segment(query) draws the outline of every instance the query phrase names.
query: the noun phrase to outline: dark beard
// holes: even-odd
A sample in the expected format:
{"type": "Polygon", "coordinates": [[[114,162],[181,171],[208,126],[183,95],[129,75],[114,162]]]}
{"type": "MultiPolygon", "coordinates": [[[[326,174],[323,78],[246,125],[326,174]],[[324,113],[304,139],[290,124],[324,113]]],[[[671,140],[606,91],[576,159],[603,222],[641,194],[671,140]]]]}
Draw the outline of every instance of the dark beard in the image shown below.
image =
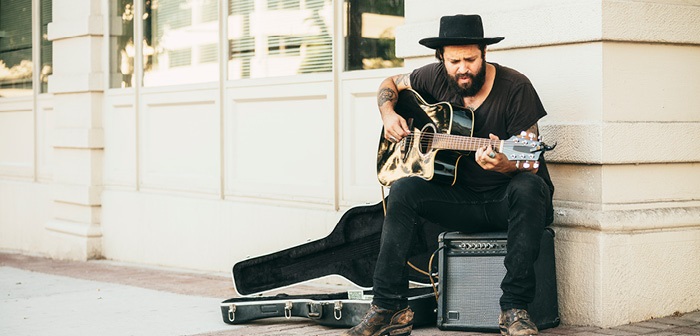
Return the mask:
{"type": "Polygon", "coordinates": [[[476,75],[469,74],[465,74],[459,75],[460,78],[467,77],[471,78],[471,85],[466,86],[461,86],[459,85],[456,77],[448,74],[444,67],[444,72],[445,76],[447,76],[450,86],[462,96],[465,97],[471,97],[475,95],[480,91],[483,86],[485,82],[486,70],[486,63],[484,62],[481,67],[479,71],[476,75]]]}

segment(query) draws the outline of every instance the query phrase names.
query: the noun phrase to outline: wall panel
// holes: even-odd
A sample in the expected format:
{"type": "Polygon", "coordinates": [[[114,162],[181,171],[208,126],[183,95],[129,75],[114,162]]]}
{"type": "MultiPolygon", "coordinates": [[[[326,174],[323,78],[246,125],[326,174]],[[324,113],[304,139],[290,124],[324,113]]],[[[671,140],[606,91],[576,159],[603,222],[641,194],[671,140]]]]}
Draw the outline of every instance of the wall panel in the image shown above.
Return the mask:
{"type": "Polygon", "coordinates": [[[35,139],[33,106],[32,100],[4,101],[0,108],[0,175],[15,177],[32,178],[34,174],[34,143],[35,139]]]}
{"type": "Polygon", "coordinates": [[[329,81],[291,85],[269,85],[264,90],[259,87],[240,87],[227,90],[228,103],[225,116],[225,191],[227,195],[326,203],[332,203],[334,195],[334,112],[331,97],[332,87],[329,81]]]}
{"type": "Polygon", "coordinates": [[[37,145],[37,179],[41,181],[51,181],[53,173],[53,161],[54,151],[51,134],[53,134],[55,113],[54,112],[53,95],[41,95],[37,100],[37,133],[36,137],[37,145]]]}
{"type": "MultiPolygon", "coordinates": [[[[341,135],[341,148],[340,155],[342,183],[341,204],[350,205],[367,202],[373,203],[381,201],[381,192],[376,173],[376,165],[378,142],[381,136],[382,122],[377,106],[376,91],[384,77],[347,80],[343,82],[342,98],[341,135]]],[[[397,74],[402,72],[399,70],[394,70],[397,74]]]]}
{"type": "Polygon", "coordinates": [[[191,90],[184,94],[180,91],[143,94],[139,113],[140,165],[141,188],[206,193],[219,193],[220,149],[219,125],[220,119],[217,90],[191,90]]]}
{"type": "Polygon", "coordinates": [[[30,254],[44,254],[47,250],[45,224],[52,217],[53,191],[51,184],[37,183],[30,181],[9,181],[5,179],[0,179],[0,249],[21,251],[30,254]]]}
{"type": "Polygon", "coordinates": [[[136,132],[136,112],[134,106],[134,98],[131,94],[112,95],[108,93],[105,97],[104,124],[104,142],[105,146],[104,157],[104,184],[107,186],[123,186],[136,187],[137,171],[136,143],[137,139],[136,132]]]}

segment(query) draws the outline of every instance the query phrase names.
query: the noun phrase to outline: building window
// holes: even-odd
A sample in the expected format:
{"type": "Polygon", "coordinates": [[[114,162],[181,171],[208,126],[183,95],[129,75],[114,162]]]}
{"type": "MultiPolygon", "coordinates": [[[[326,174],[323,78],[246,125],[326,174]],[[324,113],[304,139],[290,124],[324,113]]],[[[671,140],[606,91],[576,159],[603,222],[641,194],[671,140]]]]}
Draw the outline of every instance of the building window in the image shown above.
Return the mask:
{"type": "Polygon", "coordinates": [[[115,30],[110,33],[110,43],[111,47],[110,60],[111,69],[110,88],[117,88],[134,87],[134,59],[135,55],[134,34],[134,22],[135,12],[133,0],[116,0],[111,2],[113,11],[119,24],[115,30]]]}
{"type": "Polygon", "coordinates": [[[41,10],[40,17],[41,32],[40,45],[40,63],[41,65],[39,79],[41,83],[40,93],[44,93],[48,92],[48,78],[52,73],[52,41],[48,41],[48,25],[52,20],[52,0],[41,0],[40,5],[41,10]]]}
{"type": "MultiPolygon", "coordinates": [[[[218,81],[220,49],[224,47],[228,71],[225,77],[229,80],[289,76],[311,73],[330,73],[333,69],[333,32],[334,0],[232,0],[225,2],[221,0],[135,0],[143,3],[142,28],[143,86],[157,86],[218,81]],[[228,4],[226,19],[227,32],[223,33],[228,41],[224,46],[219,45],[219,2],[228,4]]],[[[403,60],[395,56],[395,28],[404,22],[404,0],[343,0],[345,56],[344,71],[397,67],[403,66],[403,60]]],[[[134,0],[111,0],[116,19],[121,20],[120,30],[112,32],[112,51],[111,56],[112,74],[111,87],[133,87],[135,47],[134,16],[134,0]]]]}
{"type": "Polygon", "coordinates": [[[217,81],[219,72],[218,61],[218,50],[217,46],[219,33],[218,24],[218,0],[142,0],[144,4],[143,26],[144,30],[143,52],[144,58],[144,69],[143,86],[160,86],[178,84],[186,84],[217,81]]]}
{"type": "Polygon", "coordinates": [[[345,48],[346,52],[345,71],[368,69],[399,67],[403,66],[403,59],[397,58],[395,54],[395,28],[403,23],[404,17],[404,0],[346,0],[344,8],[345,26],[345,48]]]}
{"type": "Polygon", "coordinates": [[[0,97],[11,97],[32,95],[32,77],[33,73],[32,50],[32,0],[0,0],[0,97]]]}
{"type": "Polygon", "coordinates": [[[228,79],[257,78],[286,76],[309,73],[332,72],[332,36],[333,4],[332,0],[271,0],[265,1],[237,0],[229,2],[228,17],[228,79]]]}

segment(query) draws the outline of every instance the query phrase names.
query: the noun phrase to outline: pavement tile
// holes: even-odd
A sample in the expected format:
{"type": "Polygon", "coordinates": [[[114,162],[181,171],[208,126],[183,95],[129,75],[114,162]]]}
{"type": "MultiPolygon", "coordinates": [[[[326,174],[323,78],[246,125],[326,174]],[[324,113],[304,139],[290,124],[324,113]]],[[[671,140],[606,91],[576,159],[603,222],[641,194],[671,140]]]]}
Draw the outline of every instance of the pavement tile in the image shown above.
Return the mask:
{"type": "Polygon", "coordinates": [[[700,335],[700,328],[690,327],[678,327],[667,330],[670,332],[681,335],[700,335]]]}
{"type": "Polygon", "coordinates": [[[574,329],[577,333],[588,332],[593,332],[601,330],[601,328],[600,327],[588,326],[581,326],[577,327],[574,327],[574,329]]]}
{"type": "Polygon", "coordinates": [[[621,336],[630,335],[639,335],[636,333],[627,331],[614,328],[604,328],[606,329],[601,329],[595,332],[602,334],[607,335],[621,336]]]}
{"type": "Polygon", "coordinates": [[[689,320],[687,320],[674,316],[675,317],[670,317],[656,318],[651,321],[653,321],[661,323],[673,325],[678,326],[690,326],[698,324],[698,322],[689,320]]]}
{"type": "Polygon", "coordinates": [[[541,333],[543,334],[545,333],[549,335],[571,335],[575,334],[579,331],[578,327],[570,326],[558,326],[560,327],[543,330],[541,333]]]}
{"type": "Polygon", "coordinates": [[[673,327],[675,326],[666,323],[662,323],[657,321],[658,320],[647,320],[649,321],[644,321],[635,323],[635,325],[647,328],[650,328],[660,330],[668,329],[673,327]]]}
{"type": "Polygon", "coordinates": [[[685,314],[679,318],[681,319],[693,321],[700,323],[700,311],[694,311],[696,312],[692,312],[685,314]]]}
{"type": "Polygon", "coordinates": [[[541,334],[546,335],[578,335],[585,332],[599,330],[601,329],[597,327],[593,327],[571,326],[562,325],[552,329],[547,329],[540,332],[541,334]]]}
{"type": "MultiPolygon", "coordinates": [[[[483,333],[478,332],[462,331],[442,331],[435,327],[425,328],[418,328],[413,330],[412,336],[464,336],[483,335],[487,335],[483,333]]],[[[494,332],[488,335],[496,335],[494,332]]]]}
{"type": "Polygon", "coordinates": [[[657,331],[657,329],[645,327],[635,324],[628,324],[630,325],[625,325],[614,327],[613,329],[621,330],[633,333],[639,335],[653,332],[657,331]]]}

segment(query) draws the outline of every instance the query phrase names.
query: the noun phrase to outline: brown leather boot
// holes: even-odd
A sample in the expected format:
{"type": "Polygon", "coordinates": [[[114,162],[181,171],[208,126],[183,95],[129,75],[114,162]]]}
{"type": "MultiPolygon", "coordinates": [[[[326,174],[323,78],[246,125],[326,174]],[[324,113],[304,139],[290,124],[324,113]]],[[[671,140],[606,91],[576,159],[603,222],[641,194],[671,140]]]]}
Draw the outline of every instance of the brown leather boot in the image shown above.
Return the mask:
{"type": "Polygon", "coordinates": [[[499,328],[503,336],[522,336],[539,335],[538,330],[535,324],[530,319],[528,312],[523,309],[514,309],[516,308],[502,311],[499,317],[499,328]]]}
{"type": "Polygon", "coordinates": [[[406,336],[411,334],[413,323],[413,311],[408,307],[398,311],[380,308],[372,304],[369,310],[363,319],[359,324],[343,333],[342,336],[406,336]]]}

